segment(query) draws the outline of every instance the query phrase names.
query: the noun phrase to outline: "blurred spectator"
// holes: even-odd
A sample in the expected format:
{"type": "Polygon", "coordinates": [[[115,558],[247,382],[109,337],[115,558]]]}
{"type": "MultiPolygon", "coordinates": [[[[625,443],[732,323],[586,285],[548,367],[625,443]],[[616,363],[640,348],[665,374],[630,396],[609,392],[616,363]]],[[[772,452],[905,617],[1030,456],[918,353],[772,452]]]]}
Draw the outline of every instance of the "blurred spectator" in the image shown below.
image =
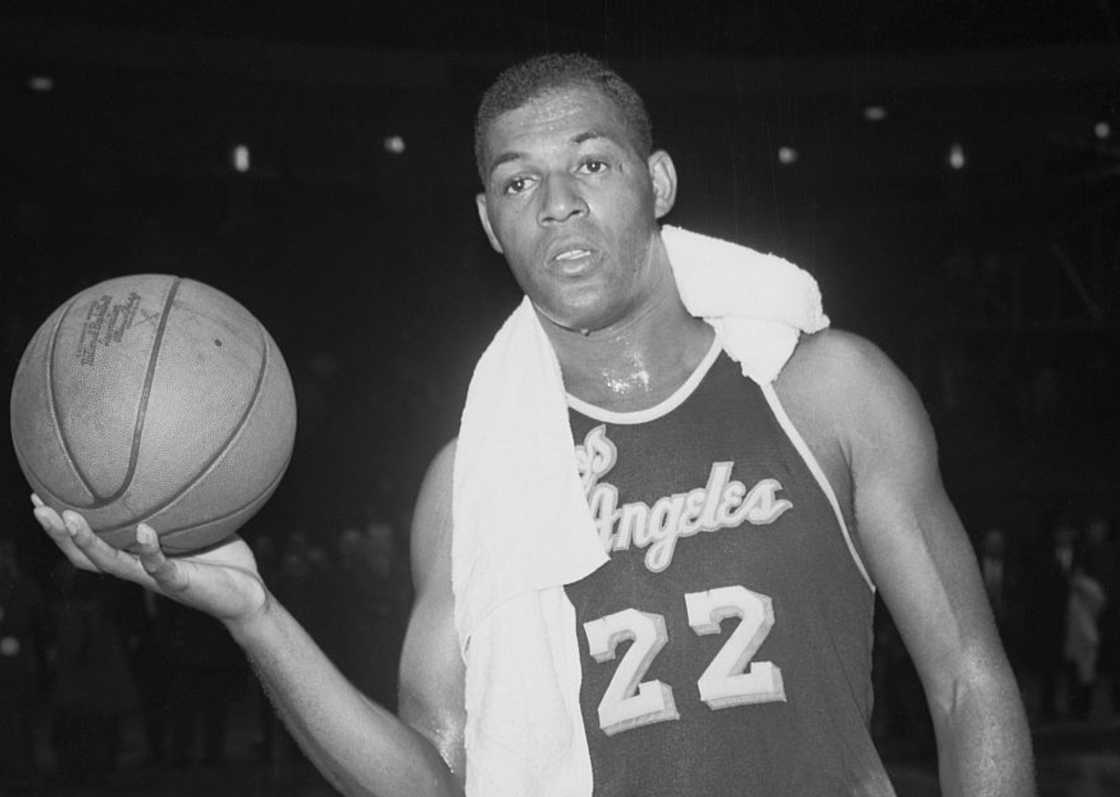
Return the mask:
{"type": "Polygon", "coordinates": [[[52,738],[57,753],[60,775],[65,782],[77,785],[102,785],[116,768],[122,720],[137,707],[136,691],[128,668],[124,646],[110,603],[113,596],[95,575],[77,570],[66,561],[57,570],[60,594],[55,610],[54,680],[52,738]]]}
{"type": "Polygon", "coordinates": [[[1113,712],[1120,712],[1120,542],[1115,537],[1111,521],[1103,514],[1097,513],[1091,515],[1086,527],[1086,547],[1085,564],[1087,572],[1098,581],[1105,593],[1106,602],[1100,617],[1101,634],[1099,672],[1110,681],[1110,703],[1113,712]]]}
{"type": "Polygon", "coordinates": [[[146,763],[157,766],[164,762],[166,749],[172,664],[169,621],[170,609],[168,600],[145,589],[136,588],[127,605],[128,610],[124,616],[127,626],[128,651],[139,698],[145,739],[146,763]]]}
{"type": "Polygon", "coordinates": [[[363,532],[353,527],[342,530],[337,541],[337,564],[334,582],[337,595],[334,603],[347,609],[336,613],[331,656],[340,669],[369,697],[393,711],[397,703],[397,664],[410,605],[410,583],[406,563],[397,548],[394,527],[386,522],[371,522],[363,532]]]}
{"type": "Polygon", "coordinates": [[[303,532],[293,532],[286,541],[279,568],[271,588],[281,602],[316,641],[322,645],[338,607],[331,605],[330,580],[327,576],[328,562],[325,551],[321,547],[311,544],[303,532]]]}
{"type": "Polygon", "coordinates": [[[199,760],[206,765],[215,766],[225,764],[228,721],[232,702],[243,686],[247,674],[243,656],[225,628],[214,618],[172,602],[166,602],[169,633],[169,663],[171,678],[169,693],[171,734],[170,739],[170,760],[173,766],[185,766],[199,760]]]}
{"type": "Polygon", "coordinates": [[[411,606],[411,582],[407,559],[399,551],[395,529],[389,522],[376,521],[368,524],[366,532],[369,546],[376,621],[373,628],[373,655],[369,664],[372,674],[371,697],[393,710],[397,707],[398,663],[408,616],[411,606]]]}
{"type": "Polygon", "coordinates": [[[45,666],[46,614],[44,598],[36,582],[26,575],[21,567],[12,540],[0,540],[0,718],[0,794],[33,789],[38,778],[33,732],[35,711],[39,699],[45,666]]]}
{"type": "Polygon", "coordinates": [[[1081,562],[1076,562],[1071,574],[1066,633],[1064,651],[1068,672],[1067,686],[1071,713],[1077,719],[1083,720],[1089,717],[1092,695],[1097,676],[1097,665],[1100,642],[1098,619],[1105,602],[1105,593],[1099,582],[1089,574],[1081,562]]]}
{"type": "Polygon", "coordinates": [[[980,544],[980,570],[996,624],[1008,656],[1014,666],[1018,663],[1020,649],[1020,617],[1021,613],[1019,589],[1020,575],[1016,561],[1009,555],[1006,537],[1002,528],[994,527],[985,531],[980,544]]]}
{"type": "MultiPolygon", "coordinates": [[[[333,604],[333,578],[328,575],[325,550],[311,543],[304,532],[296,531],[290,534],[285,543],[279,569],[273,580],[272,590],[280,601],[329,656],[331,627],[340,611],[339,607],[333,604]]],[[[309,770],[310,764],[283,726],[276,726],[276,743],[271,755],[278,761],[291,761],[309,770]]]]}
{"type": "MultiPolygon", "coordinates": [[[[304,560],[309,544],[307,536],[305,532],[297,530],[290,533],[285,541],[283,549],[284,557],[294,557],[295,560],[304,560]]],[[[285,560],[281,559],[281,567],[283,570],[285,560]]]]}
{"type": "Polygon", "coordinates": [[[891,754],[905,756],[914,755],[925,756],[931,752],[934,741],[932,723],[919,676],[898,629],[880,599],[878,598],[874,618],[873,681],[874,695],[872,731],[882,749],[890,749],[891,754]]]}
{"type": "Polygon", "coordinates": [[[1033,657],[1029,664],[1039,680],[1038,709],[1043,720],[1048,721],[1058,717],[1060,688],[1064,679],[1064,650],[1067,632],[1067,619],[1078,530],[1067,518],[1059,518],[1047,531],[1043,549],[1031,560],[1036,564],[1031,579],[1032,589],[1029,611],[1034,631],[1033,657]]]}
{"type": "MultiPolygon", "coordinates": [[[[1115,582],[1116,572],[1115,552],[1109,537],[1110,528],[1107,519],[1099,515],[1093,515],[1086,526],[1083,546],[1075,563],[1072,577],[1065,656],[1070,663],[1071,709],[1077,718],[1084,719],[1089,716],[1103,647],[1111,646],[1116,631],[1107,627],[1113,620],[1109,609],[1109,588],[1115,582]]],[[[1111,648],[1103,652],[1108,656],[1110,666],[1111,648]]]]}

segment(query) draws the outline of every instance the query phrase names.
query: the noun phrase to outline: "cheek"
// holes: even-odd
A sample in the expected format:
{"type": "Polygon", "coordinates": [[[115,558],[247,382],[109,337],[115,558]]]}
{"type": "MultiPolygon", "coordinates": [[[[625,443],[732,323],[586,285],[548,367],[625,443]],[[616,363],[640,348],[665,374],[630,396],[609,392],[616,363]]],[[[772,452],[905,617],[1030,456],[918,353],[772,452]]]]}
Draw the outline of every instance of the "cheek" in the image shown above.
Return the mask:
{"type": "Polygon", "coordinates": [[[532,219],[527,202],[519,206],[503,208],[497,216],[492,218],[492,226],[497,237],[508,247],[515,247],[530,237],[531,231],[528,226],[532,219]]]}

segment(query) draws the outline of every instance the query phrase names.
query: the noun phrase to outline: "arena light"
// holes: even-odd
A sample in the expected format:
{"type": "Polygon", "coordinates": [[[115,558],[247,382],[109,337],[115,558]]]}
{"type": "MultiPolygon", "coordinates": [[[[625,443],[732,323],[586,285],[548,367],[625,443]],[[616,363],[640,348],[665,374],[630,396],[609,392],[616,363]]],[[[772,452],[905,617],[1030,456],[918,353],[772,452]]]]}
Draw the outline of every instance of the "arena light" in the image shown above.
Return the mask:
{"type": "Polygon", "coordinates": [[[243,144],[239,144],[234,147],[231,154],[231,160],[233,168],[240,173],[248,172],[250,167],[250,152],[248,146],[243,144]]]}
{"type": "Polygon", "coordinates": [[[42,93],[49,92],[54,89],[54,81],[50,76],[44,75],[33,75],[28,79],[27,83],[29,90],[42,93]]]}
{"type": "Polygon", "coordinates": [[[383,142],[383,145],[386,151],[392,154],[397,155],[403,154],[406,148],[406,144],[402,136],[396,135],[386,136],[383,142]]]}
{"type": "Polygon", "coordinates": [[[869,105],[864,108],[863,115],[866,120],[872,122],[877,122],[885,120],[888,116],[887,109],[880,105],[869,105]]]}
{"type": "Polygon", "coordinates": [[[962,145],[958,142],[954,142],[950,148],[947,160],[950,167],[955,170],[960,170],[964,168],[966,161],[964,150],[962,145]]]}
{"type": "Polygon", "coordinates": [[[1101,140],[1106,140],[1111,137],[1112,131],[1109,122],[1103,120],[1096,122],[1093,129],[1095,137],[1101,140]]]}
{"type": "Polygon", "coordinates": [[[797,161],[799,157],[799,153],[792,147],[784,146],[779,148],[778,153],[778,160],[783,165],[791,165],[797,161]]]}

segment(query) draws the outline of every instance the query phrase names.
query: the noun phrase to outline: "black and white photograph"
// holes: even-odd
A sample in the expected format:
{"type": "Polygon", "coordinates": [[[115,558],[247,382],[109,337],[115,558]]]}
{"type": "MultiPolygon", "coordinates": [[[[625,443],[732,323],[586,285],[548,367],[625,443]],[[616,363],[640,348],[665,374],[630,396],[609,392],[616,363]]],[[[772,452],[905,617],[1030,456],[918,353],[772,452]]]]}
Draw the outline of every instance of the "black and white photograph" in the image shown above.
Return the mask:
{"type": "Polygon", "coordinates": [[[0,366],[9,415],[0,470],[0,795],[36,797],[938,797],[1106,797],[1120,792],[1120,5],[1116,0],[772,1],[343,0],[313,4],[13,1],[0,9],[0,366]]]}

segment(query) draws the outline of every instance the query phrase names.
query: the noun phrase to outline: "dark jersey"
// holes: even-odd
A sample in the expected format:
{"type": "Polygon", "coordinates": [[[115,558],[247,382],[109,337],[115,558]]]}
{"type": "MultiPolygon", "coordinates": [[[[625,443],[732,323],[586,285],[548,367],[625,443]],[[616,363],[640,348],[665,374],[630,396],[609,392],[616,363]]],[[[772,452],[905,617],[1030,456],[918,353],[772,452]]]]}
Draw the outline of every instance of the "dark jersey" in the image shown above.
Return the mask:
{"type": "Polygon", "coordinates": [[[892,793],[868,730],[872,701],[870,672],[874,594],[819,467],[777,403],[776,394],[743,377],[738,368],[716,345],[686,384],[658,408],[634,413],[610,413],[570,399],[570,416],[583,483],[610,562],[565,589],[576,611],[582,670],[580,700],[597,796],[616,795],[879,795],[892,793]]]}

